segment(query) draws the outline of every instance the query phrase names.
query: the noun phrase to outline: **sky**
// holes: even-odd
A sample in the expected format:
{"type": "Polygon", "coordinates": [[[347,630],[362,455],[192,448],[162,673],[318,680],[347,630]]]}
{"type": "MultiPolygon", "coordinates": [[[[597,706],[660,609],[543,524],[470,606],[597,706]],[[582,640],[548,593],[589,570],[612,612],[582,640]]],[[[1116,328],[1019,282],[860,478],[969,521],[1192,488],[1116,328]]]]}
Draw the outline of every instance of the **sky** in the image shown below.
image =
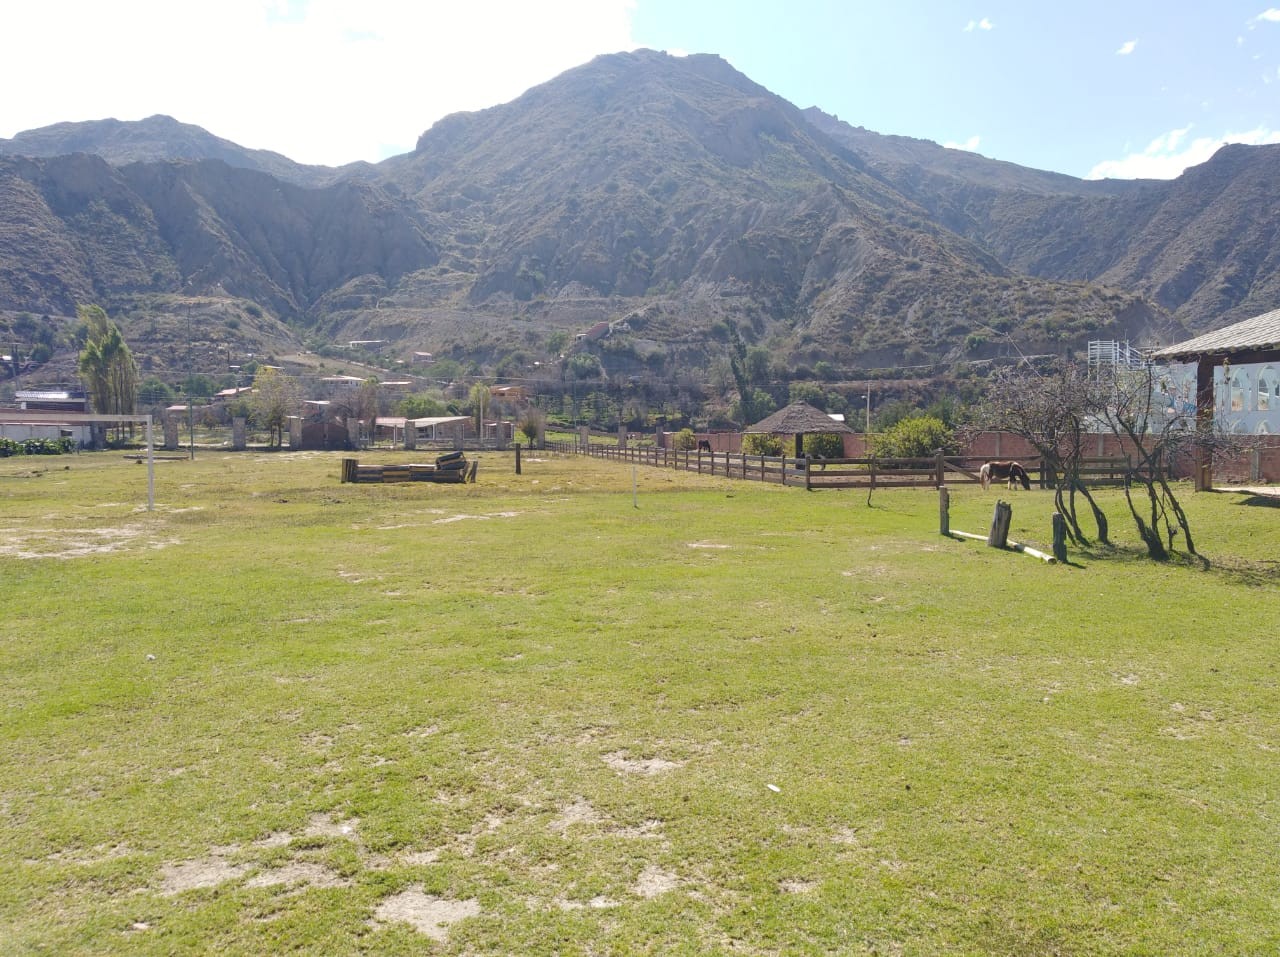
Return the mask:
{"type": "Polygon", "coordinates": [[[1280,0],[1075,0],[1068,4],[1021,0],[360,0],[0,0],[0,138],[58,122],[167,114],[247,147],[273,150],[300,162],[335,166],[357,160],[375,161],[411,150],[420,134],[445,114],[497,105],[599,54],[644,47],[680,53],[717,53],[756,82],[801,107],[815,106],[872,131],[918,137],[1023,165],[1087,178],[1169,178],[1206,159],[1224,142],[1280,143],[1280,0]]]}

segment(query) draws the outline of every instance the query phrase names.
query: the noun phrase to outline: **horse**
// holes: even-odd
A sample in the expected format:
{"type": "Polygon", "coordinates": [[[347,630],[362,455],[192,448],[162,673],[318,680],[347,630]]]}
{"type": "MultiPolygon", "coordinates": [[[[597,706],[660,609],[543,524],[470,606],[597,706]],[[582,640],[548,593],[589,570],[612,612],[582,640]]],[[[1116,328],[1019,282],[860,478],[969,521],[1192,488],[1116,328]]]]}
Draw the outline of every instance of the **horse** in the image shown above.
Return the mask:
{"type": "Polygon", "coordinates": [[[1020,482],[1025,491],[1031,489],[1030,478],[1025,468],[1015,461],[993,461],[983,464],[980,470],[980,480],[984,490],[989,489],[992,480],[1008,480],[1008,488],[1013,489],[1015,480],[1020,482]]]}
{"type": "Polygon", "coordinates": [[[703,439],[698,441],[697,450],[699,452],[706,452],[710,453],[713,451],[709,440],[703,439]]]}

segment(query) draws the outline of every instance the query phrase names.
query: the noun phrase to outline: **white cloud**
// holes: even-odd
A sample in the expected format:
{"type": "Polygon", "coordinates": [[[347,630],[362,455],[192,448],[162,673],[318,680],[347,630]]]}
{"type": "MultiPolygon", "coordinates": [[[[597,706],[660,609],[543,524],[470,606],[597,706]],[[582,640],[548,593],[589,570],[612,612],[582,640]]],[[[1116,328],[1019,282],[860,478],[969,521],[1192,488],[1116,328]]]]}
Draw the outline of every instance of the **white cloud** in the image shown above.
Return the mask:
{"type": "Polygon", "coordinates": [[[946,148],[966,151],[971,152],[976,152],[980,142],[980,137],[975,135],[962,142],[952,142],[948,141],[943,144],[946,148]]]}
{"type": "Polygon", "coordinates": [[[1260,145],[1280,143],[1280,131],[1260,127],[1243,133],[1228,133],[1218,137],[1203,137],[1187,138],[1192,128],[1188,126],[1165,133],[1157,137],[1140,153],[1128,153],[1120,159],[1103,161],[1094,166],[1085,178],[1090,179],[1114,178],[1121,179],[1149,178],[1158,179],[1174,179],[1187,168],[1207,161],[1219,148],[1229,143],[1260,145]]]}
{"type": "Polygon", "coordinates": [[[1258,22],[1280,22],[1280,8],[1269,8],[1255,18],[1258,22]]]}
{"type": "Polygon", "coordinates": [[[1137,42],[1136,40],[1130,40],[1123,43],[1120,48],[1116,51],[1116,55],[1125,56],[1132,54],[1136,48],[1137,42]]]}
{"type": "Polygon", "coordinates": [[[630,26],[636,0],[471,0],[466,4],[424,3],[406,0],[222,0],[218,3],[176,3],[171,0],[48,0],[5,8],[6,34],[23,42],[7,44],[0,66],[0,88],[26,91],[0,104],[0,136],[65,120],[136,119],[162,112],[249,147],[273,149],[299,161],[335,165],[359,159],[374,160],[412,148],[419,134],[446,113],[496,105],[598,54],[635,48],[630,26]]]}
{"type": "Polygon", "coordinates": [[[990,19],[983,17],[980,21],[970,20],[964,28],[964,32],[972,32],[977,29],[985,31],[989,31],[993,29],[994,25],[990,19]]]}

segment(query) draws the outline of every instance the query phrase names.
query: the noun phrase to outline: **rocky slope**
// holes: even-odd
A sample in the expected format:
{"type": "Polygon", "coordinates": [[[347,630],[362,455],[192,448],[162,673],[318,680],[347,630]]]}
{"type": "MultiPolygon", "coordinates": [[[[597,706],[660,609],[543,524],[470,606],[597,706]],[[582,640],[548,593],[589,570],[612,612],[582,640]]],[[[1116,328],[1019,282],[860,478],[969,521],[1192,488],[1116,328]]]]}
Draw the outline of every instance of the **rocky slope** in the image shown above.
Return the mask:
{"type": "MultiPolygon", "coordinates": [[[[712,56],[675,57],[641,51],[598,58],[498,107],[444,118],[421,136],[414,152],[379,163],[324,172],[236,146],[162,116],[137,124],[65,124],[0,142],[0,153],[56,154],[0,157],[0,311],[72,314],[76,302],[101,302],[128,323],[138,303],[197,296],[253,303],[310,340],[387,339],[402,353],[417,347],[493,363],[505,356],[554,359],[564,338],[604,319],[616,332],[599,351],[613,368],[703,369],[725,350],[718,331],[728,319],[792,369],[824,361],[848,368],[946,363],[1009,351],[1061,351],[1095,338],[1165,338],[1271,308],[1277,298],[1275,176],[1280,147],[1232,147],[1173,182],[1088,182],[852,127],[815,110],[800,111],[712,56]]],[[[146,353],[145,326],[126,333],[146,353]]]]}

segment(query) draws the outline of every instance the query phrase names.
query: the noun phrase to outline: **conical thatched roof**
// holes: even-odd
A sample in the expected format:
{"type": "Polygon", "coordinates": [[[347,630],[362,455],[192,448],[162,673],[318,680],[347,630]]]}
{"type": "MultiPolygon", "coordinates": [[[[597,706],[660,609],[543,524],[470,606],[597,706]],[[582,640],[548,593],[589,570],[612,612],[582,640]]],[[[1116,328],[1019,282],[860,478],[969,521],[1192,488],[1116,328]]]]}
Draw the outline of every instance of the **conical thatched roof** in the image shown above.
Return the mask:
{"type": "Polygon", "coordinates": [[[804,402],[794,402],[757,423],[745,429],[744,433],[759,433],[795,435],[839,433],[850,433],[854,431],[842,423],[832,419],[825,413],[804,402]]]}

